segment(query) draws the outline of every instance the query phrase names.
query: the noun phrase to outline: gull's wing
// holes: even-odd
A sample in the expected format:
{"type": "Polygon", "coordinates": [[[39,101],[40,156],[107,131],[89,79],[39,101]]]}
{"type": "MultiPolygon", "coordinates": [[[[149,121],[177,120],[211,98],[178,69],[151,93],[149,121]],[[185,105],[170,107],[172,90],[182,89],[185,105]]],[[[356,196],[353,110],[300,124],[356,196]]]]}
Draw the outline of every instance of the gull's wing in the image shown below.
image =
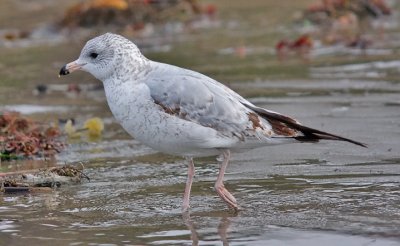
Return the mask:
{"type": "Polygon", "coordinates": [[[252,104],[225,86],[206,76],[196,72],[169,65],[154,62],[154,69],[146,75],[146,83],[150,90],[151,96],[156,104],[166,113],[182,119],[194,122],[205,127],[210,127],[217,130],[221,134],[227,136],[235,136],[242,140],[248,137],[255,137],[259,138],[271,136],[271,127],[269,123],[260,117],[252,110],[243,104],[252,104]]]}
{"type": "Polygon", "coordinates": [[[272,111],[257,107],[224,85],[202,74],[170,65],[153,62],[154,69],[147,74],[145,82],[150,90],[150,94],[156,104],[166,113],[182,119],[191,121],[205,127],[210,127],[218,131],[221,135],[238,137],[241,141],[252,139],[265,140],[278,139],[290,139],[302,142],[317,142],[322,139],[345,141],[361,146],[366,147],[365,144],[343,137],[304,126],[296,120],[290,117],[272,111]]]}

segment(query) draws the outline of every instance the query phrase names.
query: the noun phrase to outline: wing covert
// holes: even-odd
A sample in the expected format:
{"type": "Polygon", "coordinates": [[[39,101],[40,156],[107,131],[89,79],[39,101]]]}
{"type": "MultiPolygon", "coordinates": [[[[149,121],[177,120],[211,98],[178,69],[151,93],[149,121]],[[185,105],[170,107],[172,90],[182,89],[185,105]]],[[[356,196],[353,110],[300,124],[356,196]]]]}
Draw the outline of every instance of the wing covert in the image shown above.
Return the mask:
{"type": "Polygon", "coordinates": [[[251,110],[244,106],[239,100],[240,96],[231,90],[208,77],[192,71],[171,66],[168,70],[154,70],[148,74],[146,82],[150,90],[151,96],[156,104],[167,113],[178,117],[182,119],[192,121],[206,127],[210,127],[218,130],[221,134],[230,136],[234,135],[243,138],[246,132],[251,126],[249,119],[249,114],[251,110]],[[173,72],[178,68],[180,72],[173,72]]]}

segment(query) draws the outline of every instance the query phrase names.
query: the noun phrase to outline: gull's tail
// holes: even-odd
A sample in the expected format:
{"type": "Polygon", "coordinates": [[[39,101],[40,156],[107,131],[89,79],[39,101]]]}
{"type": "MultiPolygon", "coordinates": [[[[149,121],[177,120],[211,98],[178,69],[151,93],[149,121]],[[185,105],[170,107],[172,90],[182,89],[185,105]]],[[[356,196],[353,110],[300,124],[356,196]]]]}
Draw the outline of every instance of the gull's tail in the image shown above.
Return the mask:
{"type": "Polygon", "coordinates": [[[362,147],[367,147],[367,145],[363,143],[336,135],[301,125],[299,122],[294,119],[284,115],[261,108],[257,107],[253,105],[243,104],[252,110],[260,116],[267,120],[271,125],[274,131],[283,134],[281,135],[293,138],[301,142],[317,142],[320,140],[331,140],[344,141],[349,142],[362,147]],[[301,135],[297,134],[301,131],[301,135]]]}

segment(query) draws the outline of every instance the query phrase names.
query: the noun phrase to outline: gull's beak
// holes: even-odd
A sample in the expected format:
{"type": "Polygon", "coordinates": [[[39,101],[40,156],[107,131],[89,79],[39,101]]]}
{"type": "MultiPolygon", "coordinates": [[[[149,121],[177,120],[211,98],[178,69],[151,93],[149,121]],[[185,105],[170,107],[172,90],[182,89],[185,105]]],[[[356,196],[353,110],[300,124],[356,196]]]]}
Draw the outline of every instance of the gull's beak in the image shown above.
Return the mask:
{"type": "Polygon", "coordinates": [[[67,64],[62,67],[59,73],[59,77],[63,75],[66,75],[75,71],[76,70],[80,70],[84,64],[79,64],[75,61],[73,62],[71,62],[67,64]]]}

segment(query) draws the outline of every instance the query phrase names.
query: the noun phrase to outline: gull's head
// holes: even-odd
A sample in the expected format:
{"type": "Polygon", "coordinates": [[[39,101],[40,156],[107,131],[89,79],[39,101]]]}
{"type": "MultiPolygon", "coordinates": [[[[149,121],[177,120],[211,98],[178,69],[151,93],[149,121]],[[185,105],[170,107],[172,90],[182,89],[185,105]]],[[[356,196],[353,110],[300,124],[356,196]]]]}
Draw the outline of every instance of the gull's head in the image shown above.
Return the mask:
{"type": "MultiPolygon", "coordinates": [[[[98,79],[103,81],[117,73],[121,68],[122,64],[127,67],[132,67],[132,71],[138,63],[144,59],[136,45],[129,40],[119,35],[110,33],[107,33],[89,40],[83,48],[78,59],[63,66],[59,72],[59,76],[68,74],[77,70],[82,70],[90,73],[98,79]]],[[[130,72],[125,69],[124,72],[130,72]]]]}

